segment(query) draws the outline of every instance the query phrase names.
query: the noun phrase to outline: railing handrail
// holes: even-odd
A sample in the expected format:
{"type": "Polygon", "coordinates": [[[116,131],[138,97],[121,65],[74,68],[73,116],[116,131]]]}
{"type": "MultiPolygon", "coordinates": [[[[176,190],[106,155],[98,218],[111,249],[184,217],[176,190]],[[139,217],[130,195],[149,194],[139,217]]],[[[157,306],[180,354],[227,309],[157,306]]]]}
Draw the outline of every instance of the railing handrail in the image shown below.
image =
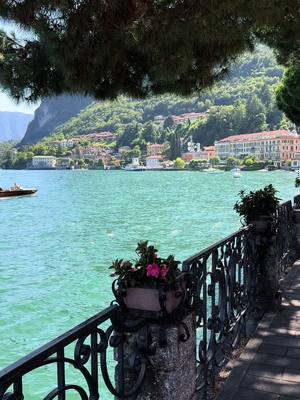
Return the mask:
{"type": "Polygon", "coordinates": [[[279,208],[283,206],[292,205],[292,200],[288,200],[284,202],[279,204],[277,208],[279,208]]]}
{"type": "Polygon", "coordinates": [[[218,241],[196,254],[183,261],[182,266],[183,273],[184,272],[188,271],[187,270],[188,265],[196,259],[202,258],[211,253],[214,248],[220,247],[236,237],[238,237],[249,231],[251,225],[242,228],[237,231],[218,241]]]}
{"type": "Polygon", "coordinates": [[[30,353],[19,360],[0,371],[0,385],[5,383],[5,381],[11,381],[21,373],[24,375],[32,369],[33,364],[37,363],[47,358],[57,352],[58,349],[63,348],[70,344],[78,337],[89,332],[100,324],[109,319],[119,310],[119,306],[115,305],[112,305],[83,322],[51,341],[30,353]]]}

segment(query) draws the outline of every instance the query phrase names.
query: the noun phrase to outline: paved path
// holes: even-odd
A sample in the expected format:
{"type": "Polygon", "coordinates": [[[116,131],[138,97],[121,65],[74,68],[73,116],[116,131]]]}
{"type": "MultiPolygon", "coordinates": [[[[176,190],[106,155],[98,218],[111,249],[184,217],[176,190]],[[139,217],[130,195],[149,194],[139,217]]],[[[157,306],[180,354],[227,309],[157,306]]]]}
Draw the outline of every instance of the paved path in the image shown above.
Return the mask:
{"type": "Polygon", "coordinates": [[[264,317],[254,337],[248,343],[246,350],[238,360],[234,362],[234,368],[230,377],[219,396],[217,400],[300,400],[300,261],[298,261],[288,275],[285,282],[283,307],[281,311],[276,314],[269,314],[264,317]]]}

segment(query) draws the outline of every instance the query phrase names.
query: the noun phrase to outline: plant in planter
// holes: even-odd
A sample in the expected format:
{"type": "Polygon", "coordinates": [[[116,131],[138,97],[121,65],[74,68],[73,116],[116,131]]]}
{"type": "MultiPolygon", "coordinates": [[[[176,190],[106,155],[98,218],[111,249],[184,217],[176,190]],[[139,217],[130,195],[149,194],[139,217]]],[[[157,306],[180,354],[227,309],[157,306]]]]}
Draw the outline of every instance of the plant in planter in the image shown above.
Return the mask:
{"type": "Polygon", "coordinates": [[[110,268],[113,270],[112,276],[117,278],[113,286],[114,293],[119,304],[130,310],[137,310],[149,312],[162,312],[167,314],[171,313],[182,303],[185,290],[184,285],[179,267],[180,262],[175,260],[172,254],[166,258],[158,257],[157,250],[154,246],[148,245],[148,241],[143,242],[139,242],[136,251],[138,258],[134,261],[115,260],[110,268]]]}
{"type": "Polygon", "coordinates": [[[262,189],[255,191],[250,191],[247,195],[244,190],[239,193],[241,199],[234,205],[234,209],[241,217],[244,225],[250,224],[254,224],[257,231],[261,231],[265,230],[267,226],[273,220],[273,216],[279,203],[280,199],[276,196],[277,190],[270,184],[262,189]]]}

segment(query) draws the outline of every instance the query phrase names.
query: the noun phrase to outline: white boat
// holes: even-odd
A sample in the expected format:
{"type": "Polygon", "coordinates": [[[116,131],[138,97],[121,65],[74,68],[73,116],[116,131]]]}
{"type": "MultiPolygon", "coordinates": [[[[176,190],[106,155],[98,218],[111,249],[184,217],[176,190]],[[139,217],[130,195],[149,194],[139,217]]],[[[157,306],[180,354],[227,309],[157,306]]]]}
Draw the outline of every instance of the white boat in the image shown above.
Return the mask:
{"type": "Polygon", "coordinates": [[[239,168],[235,167],[232,171],[233,173],[233,177],[236,178],[240,178],[241,176],[241,170],[239,168]]]}
{"type": "Polygon", "coordinates": [[[122,168],[126,171],[143,171],[147,168],[144,167],[146,166],[140,165],[139,161],[139,157],[138,159],[137,157],[132,159],[132,163],[125,166],[125,168],[122,168]]]}

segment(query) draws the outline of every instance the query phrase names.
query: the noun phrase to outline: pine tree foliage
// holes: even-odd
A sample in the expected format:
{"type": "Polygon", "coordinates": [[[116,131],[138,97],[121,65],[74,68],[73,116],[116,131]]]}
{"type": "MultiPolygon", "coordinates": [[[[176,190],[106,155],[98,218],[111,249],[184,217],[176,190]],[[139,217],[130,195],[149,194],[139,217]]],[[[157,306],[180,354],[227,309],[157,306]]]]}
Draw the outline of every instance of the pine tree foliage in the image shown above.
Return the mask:
{"type": "MultiPolygon", "coordinates": [[[[14,98],[32,101],[45,96],[67,92],[89,94],[99,99],[113,98],[122,93],[135,97],[171,92],[186,95],[210,86],[226,74],[232,61],[241,53],[252,48],[257,35],[281,51],[290,47],[291,40],[299,44],[300,0],[109,0],[0,0],[0,17],[16,22],[19,26],[32,31],[32,39],[22,40],[0,32],[0,83],[14,98]]],[[[291,51],[287,50],[286,57],[291,57],[291,51]]]]}

